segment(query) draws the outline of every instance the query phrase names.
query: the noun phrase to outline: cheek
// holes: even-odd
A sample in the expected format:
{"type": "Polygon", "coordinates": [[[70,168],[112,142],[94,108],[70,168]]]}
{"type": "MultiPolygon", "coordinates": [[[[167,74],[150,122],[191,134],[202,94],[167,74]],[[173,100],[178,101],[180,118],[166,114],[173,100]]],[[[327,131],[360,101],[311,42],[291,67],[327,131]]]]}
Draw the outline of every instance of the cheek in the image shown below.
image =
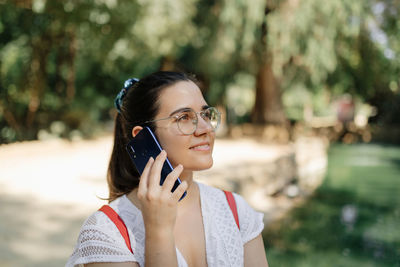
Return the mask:
{"type": "Polygon", "coordinates": [[[185,153],[187,140],[186,139],[181,137],[182,136],[175,136],[171,138],[170,136],[163,136],[161,135],[159,139],[160,144],[165,151],[167,152],[167,156],[169,160],[173,167],[176,167],[178,164],[183,163],[185,157],[185,153]]]}
{"type": "Polygon", "coordinates": [[[179,157],[181,154],[175,145],[171,143],[168,143],[168,145],[165,145],[164,148],[167,152],[167,156],[170,162],[174,168],[181,162],[180,157],[179,157]]]}

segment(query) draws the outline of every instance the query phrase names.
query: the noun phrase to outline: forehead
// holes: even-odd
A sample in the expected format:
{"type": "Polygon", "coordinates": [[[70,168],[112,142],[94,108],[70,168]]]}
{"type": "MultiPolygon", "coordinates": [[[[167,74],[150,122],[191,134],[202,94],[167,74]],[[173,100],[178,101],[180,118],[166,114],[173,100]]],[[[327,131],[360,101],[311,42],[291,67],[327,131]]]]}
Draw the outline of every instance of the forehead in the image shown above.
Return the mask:
{"type": "Polygon", "coordinates": [[[161,116],[168,116],[172,112],[178,109],[187,107],[197,111],[201,110],[203,106],[207,104],[198,86],[194,83],[190,81],[180,81],[164,89],[161,93],[158,100],[159,104],[159,110],[158,114],[161,116]]]}

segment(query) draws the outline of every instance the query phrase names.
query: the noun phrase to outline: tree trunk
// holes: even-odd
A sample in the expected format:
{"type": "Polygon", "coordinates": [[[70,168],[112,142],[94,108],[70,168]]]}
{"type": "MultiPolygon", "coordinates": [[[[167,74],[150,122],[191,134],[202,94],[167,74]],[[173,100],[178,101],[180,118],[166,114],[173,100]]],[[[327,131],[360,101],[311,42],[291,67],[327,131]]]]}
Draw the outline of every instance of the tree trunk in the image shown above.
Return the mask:
{"type": "Polygon", "coordinates": [[[67,63],[69,68],[68,67],[68,71],[66,93],[67,102],[72,102],[73,99],[75,95],[75,84],[76,74],[75,65],[75,61],[77,46],[76,41],[75,30],[73,27],[70,31],[66,33],[69,37],[69,48],[68,55],[69,55],[67,63]]]}
{"type": "Polygon", "coordinates": [[[32,9],[32,0],[14,0],[14,4],[19,7],[21,8],[32,9]]]}
{"type": "Polygon", "coordinates": [[[30,95],[28,107],[28,111],[26,117],[26,127],[28,130],[32,127],[35,120],[36,112],[38,111],[40,104],[40,100],[45,88],[46,82],[46,65],[47,59],[49,52],[49,43],[48,36],[44,35],[39,39],[32,41],[33,51],[33,59],[31,65],[29,77],[29,83],[28,88],[30,95]]]}
{"type": "Polygon", "coordinates": [[[266,60],[261,63],[256,79],[256,96],[255,103],[252,115],[252,122],[259,124],[271,124],[283,126],[286,125],[286,117],[284,113],[281,96],[281,92],[280,85],[275,76],[272,69],[272,59],[269,55],[266,60]]]}
{"type": "MultiPolygon", "coordinates": [[[[287,122],[282,103],[280,83],[273,72],[272,66],[273,60],[272,54],[268,51],[267,44],[268,27],[265,20],[261,26],[261,34],[259,42],[255,47],[255,52],[258,57],[258,63],[259,67],[256,79],[256,87],[255,104],[252,113],[252,122],[258,124],[272,124],[280,126],[286,126],[286,122],[287,122]]],[[[265,17],[277,7],[267,3],[265,10],[265,17]]]]}

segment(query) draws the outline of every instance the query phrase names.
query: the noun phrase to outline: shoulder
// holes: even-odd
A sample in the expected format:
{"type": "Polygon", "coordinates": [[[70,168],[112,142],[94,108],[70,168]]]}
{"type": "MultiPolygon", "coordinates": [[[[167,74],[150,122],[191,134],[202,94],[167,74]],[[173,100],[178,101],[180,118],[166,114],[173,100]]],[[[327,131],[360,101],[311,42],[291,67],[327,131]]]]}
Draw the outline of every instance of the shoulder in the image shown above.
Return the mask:
{"type": "Polygon", "coordinates": [[[233,193],[236,202],[240,226],[240,230],[244,243],[246,243],[256,237],[261,233],[264,228],[264,224],[263,220],[264,214],[253,209],[241,195],[233,193]]]}
{"type": "MultiPolygon", "coordinates": [[[[237,209],[238,217],[239,217],[240,233],[242,237],[243,242],[246,243],[253,239],[261,233],[264,228],[264,224],[263,220],[264,214],[253,209],[242,196],[236,193],[233,193],[237,209]]],[[[213,208],[215,216],[222,216],[222,214],[225,214],[231,218],[235,227],[237,227],[233,217],[232,212],[229,207],[228,202],[223,190],[207,185],[200,183],[198,183],[200,190],[205,198],[208,198],[205,202],[213,208]]]]}
{"type": "Polygon", "coordinates": [[[83,242],[81,243],[87,242],[91,242],[96,240],[100,240],[108,243],[112,243],[118,241],[119,237],[118,233],[118,229],[113,222],[109,219],[105,213],[100,211],[96,211],[90,216],[86,220],[83,224],[79,233],[78,241],[83,242]]]}
{"type": "Polygon", "coordinates": [[[80,230],[76,245],[72,254],[70,257],[66,266],[72,266],[94,262],[117,262],[136,261],[135,257],[130,251],[116,225],[101,211],[97,211],[90,215],[83,224],[80,230]]]}

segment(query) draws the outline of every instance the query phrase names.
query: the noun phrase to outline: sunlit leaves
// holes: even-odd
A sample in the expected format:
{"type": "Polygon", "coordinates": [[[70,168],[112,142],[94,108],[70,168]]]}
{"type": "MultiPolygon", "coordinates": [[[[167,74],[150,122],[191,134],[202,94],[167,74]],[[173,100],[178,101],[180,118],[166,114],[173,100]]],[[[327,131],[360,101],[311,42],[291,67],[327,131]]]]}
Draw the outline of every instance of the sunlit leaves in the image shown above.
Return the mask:
{"type": "Polygon", "coordinates": [[[303,0],[301,1],[287,1],[279,7],[267,17],[268,29],[268,49],[271,49],[274,59],[274,70],[277,75],[282,76],[285,66],[290,62],[291,67],[304,69],[313,84],[318,84],[324,81],[328,73],[333,71],[337,65],[337,60],[336,49],[341,37],[351,35],[356,36],[358,32],[358,24],[353,22],[360,20],[361,1],[352,1],[351,4],[347,1],[329,1],[322,3],[316,0],[303,0]]]}

